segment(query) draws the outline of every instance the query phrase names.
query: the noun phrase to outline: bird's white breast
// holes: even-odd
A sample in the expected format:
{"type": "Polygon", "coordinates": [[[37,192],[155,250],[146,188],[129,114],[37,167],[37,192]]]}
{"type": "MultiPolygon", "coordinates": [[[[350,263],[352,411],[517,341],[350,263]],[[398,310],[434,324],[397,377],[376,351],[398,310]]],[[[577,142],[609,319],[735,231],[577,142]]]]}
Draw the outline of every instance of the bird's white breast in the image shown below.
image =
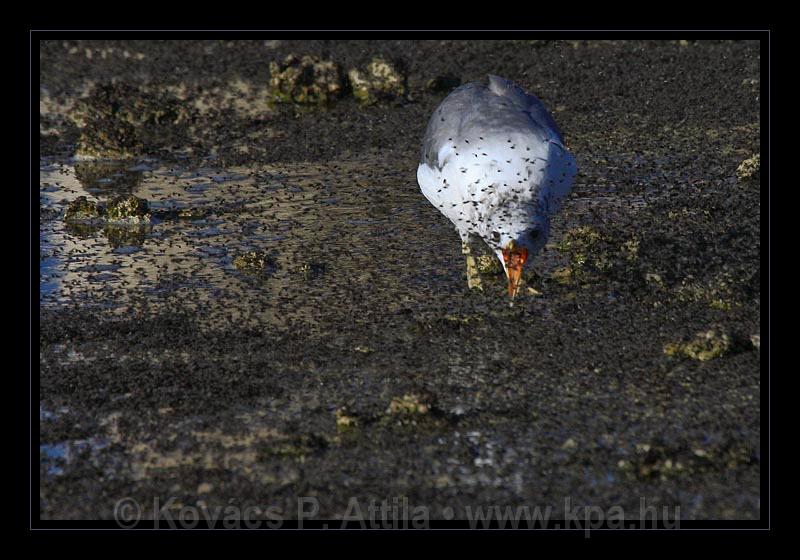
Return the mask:
{"type": "Polygon", "coordinates": [[[454,138],[443,144],[438,153],[438,167],[422,163],[418,169],[418,181],[425,197],[452,221],[464,238],[465,234],[474,233],[485,239],[500,228],[506,238],[529,226],[536,213],[553,213],[563,197],[568,193],[575,174],[575,164],[571,154],[558,143],[523,133],[507,133],[481,138],[454,138]]]}

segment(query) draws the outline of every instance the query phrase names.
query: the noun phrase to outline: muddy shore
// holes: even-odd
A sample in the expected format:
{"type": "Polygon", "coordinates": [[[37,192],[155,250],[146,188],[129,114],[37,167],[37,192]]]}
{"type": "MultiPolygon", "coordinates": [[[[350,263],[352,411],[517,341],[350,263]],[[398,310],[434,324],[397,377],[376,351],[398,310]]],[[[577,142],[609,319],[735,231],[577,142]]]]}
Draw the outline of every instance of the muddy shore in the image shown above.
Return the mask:
{"type": "Polygon", "coordinates": [[[113,519],[116,501],[129,496],[148,509],[155,499],[180,505],[271,505],[293,518],[300,496],[318,500],[318,518],[342,518],[353,496],[363,503],[401,498],[429,508],[431,519],[462,518],[475,506],[552,506],[557,517],[566,503],[621,508],[638,519],[641,499],[688,519],[756,519],[760,518],[760,179],[736,175],[741,163],[760,151],[759,43],[755,42],[447,41],[276,41],[234,42],[44,42],[40,44],[40,498],[41,519],[113,519]],[[427,117],[447,93],[429,83],[442,76],[481,81],[487,72],[507,76],[541,97],[559,124],[580,168],[573,192],[553,222],[551,240],[526,278],[528,288],[512,309],[504,298],[502,277],[488,273],[484,293],[468,292],[457,234],[420,193],[414,176],[427,117]],[[179,134],[142,144],[130,160],[117,165],[75,161],[76,146],[86,139],[74,116],[80,99],[107,83],[122,83],[189,109],[179,134]],[[379,55],[394,62],[407,80],[405,94],[366,105],[347,92],[326,106],[274,102],[269,93],[270,65],[291,55],[313,55],[349,68],[362,68],[379,55]],[[63,221],[65,203],[82,194],[103,202],[114,192],[148,199],[155,219],[141,231],[71,227],[63,221]],[[251,252],[264,255],[257,275],[239,265],[251,252]]]}

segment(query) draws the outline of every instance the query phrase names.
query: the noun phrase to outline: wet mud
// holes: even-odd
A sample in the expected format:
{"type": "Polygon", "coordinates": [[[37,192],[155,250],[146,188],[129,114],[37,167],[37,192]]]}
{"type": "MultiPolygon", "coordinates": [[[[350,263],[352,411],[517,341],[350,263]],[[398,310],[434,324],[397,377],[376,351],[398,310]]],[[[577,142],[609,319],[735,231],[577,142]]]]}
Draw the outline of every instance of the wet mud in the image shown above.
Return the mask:
{"type": "Polygon", "coordinates": [[[430,507],[430,518],[460,517],[477,505],[564,507],[564,500],[607,509],[616,505],[638,519],[641,497],[652,505],[678,508],[682,519],[752,519],[760,517],[760,179],[753,156],[760,152],[759,44],[752,42],[499,41],[280,42],[43,42],[40,46],[40,289],[39,298],[40,514],[43,519],[112,519],[119,498],[187,504],[276,506],[287,516],[296,516],[299,497],[316,497],[321,518],[342,518],[353,496],[364,502],[406,497],[411,504],[430,507]],[[514,306],[509,307],[501,271],[483,266],[483,292],[468,291],[459,238],[452,226],[421,194],[414,178],[427,117],[455,83],[482,79],[487,72],[507,76],[537,94],[552,111],[580,168],[573,191],[554,220],[549,244],[532,262],[514,306]],[[342,77],[382,56],[405,74],[402,93],[364,102],[346,88],[326,103],[285,102],[270,94],[270,61],[278,69],[289,54],[314,56],[340,64],[342,77]],[[147,221],[64,220],[70,205],[81,196],[101,206],[131,195],[147,202],[147,221]],[[123,83],[136,111],[86,101],[110,83],[123,83]],[[116,160],[89,160],[115,151],[116,160]]]}

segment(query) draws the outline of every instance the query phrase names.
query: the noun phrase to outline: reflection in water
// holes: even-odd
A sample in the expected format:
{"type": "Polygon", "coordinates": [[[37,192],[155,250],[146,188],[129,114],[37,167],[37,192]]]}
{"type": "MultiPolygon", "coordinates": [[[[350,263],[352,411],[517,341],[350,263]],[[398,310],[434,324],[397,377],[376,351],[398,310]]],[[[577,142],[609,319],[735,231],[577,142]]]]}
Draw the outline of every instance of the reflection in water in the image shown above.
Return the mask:
{"type": "Polygon", "coordinates": [[[103,228],[103,232],[108,241],[109,245],[114,249],[128,246],[137,247],[141,247],[144,243],[145,239],[151,228],[149,225],[123,226],[108,225],[103,228]]]}
{"type": "Polygon", "coordinates": [[[65,230],[71,235],[79,239],[86,240],[94,239],[101,235],[105,237],[112,248],[118,248],[127,246],[140,247],[144,244],[145,239],[147,235],[151,230],[151,226],[147,225],[121,225],[111,224],[101,225],[88,223],[72,222],[64,222],[65,230]]]}
{"type": "Polygon", "coordinates": [[[74,164],[74,175],[86,192],[95,196],[102,200],[113,196],[134,194],[142,179],[142,168],[132,167],[130,163],[109,161],[79,161],[74,164]]]}

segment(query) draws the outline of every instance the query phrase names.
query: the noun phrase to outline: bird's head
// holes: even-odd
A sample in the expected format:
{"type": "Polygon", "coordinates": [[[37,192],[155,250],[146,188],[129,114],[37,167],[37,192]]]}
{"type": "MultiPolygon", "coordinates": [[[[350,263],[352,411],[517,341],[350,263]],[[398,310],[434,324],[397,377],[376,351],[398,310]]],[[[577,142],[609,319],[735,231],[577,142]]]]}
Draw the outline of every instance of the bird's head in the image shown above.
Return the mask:
{"type": "Polygon", "coordinates": [[[548,224],[544,221],[536,224],[504,242],[496,251],[505,271],[508,282],[508,292],[511,299],[515,297],[520,287],[523,267],[546,243],[548,232],[548,224]]]}

